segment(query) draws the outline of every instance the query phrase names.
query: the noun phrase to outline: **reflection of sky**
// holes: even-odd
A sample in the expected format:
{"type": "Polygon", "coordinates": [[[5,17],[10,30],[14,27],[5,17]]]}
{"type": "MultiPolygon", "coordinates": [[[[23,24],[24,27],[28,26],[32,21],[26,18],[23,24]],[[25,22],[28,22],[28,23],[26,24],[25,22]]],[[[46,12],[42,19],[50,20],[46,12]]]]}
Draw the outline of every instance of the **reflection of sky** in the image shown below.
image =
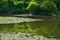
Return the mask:
{"type": "Polygon", "coordinates": [[[40,20],[41,21],[43,19],[37,19],[27,18],[23,18],[11,17],[0,17],[0,24],[3,24],[14,23],[26,22],[35,21],[39,21],[40,20]]]}

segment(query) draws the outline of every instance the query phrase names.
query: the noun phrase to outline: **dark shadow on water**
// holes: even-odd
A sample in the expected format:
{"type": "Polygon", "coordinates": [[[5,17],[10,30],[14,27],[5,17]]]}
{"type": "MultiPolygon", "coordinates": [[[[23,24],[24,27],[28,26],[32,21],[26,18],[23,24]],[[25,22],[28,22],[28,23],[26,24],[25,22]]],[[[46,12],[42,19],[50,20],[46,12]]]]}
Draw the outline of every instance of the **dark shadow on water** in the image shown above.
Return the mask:
{"type": "Polygon", "coordinates": [[[28,16],[23,16],[25,15],[24,13],[22,17],[21,15],[23,14],[17,14],[19,15],[15,14],[10,14],[12,15],[0,15],[0,17],[12,17],[23,18],[33,18],[37,19],[42,18],[60,18],[60,16],[29,16],[29,14],[26,15],[28,16]],[[15,16],[16,15],[18,16],[15,16]]]}

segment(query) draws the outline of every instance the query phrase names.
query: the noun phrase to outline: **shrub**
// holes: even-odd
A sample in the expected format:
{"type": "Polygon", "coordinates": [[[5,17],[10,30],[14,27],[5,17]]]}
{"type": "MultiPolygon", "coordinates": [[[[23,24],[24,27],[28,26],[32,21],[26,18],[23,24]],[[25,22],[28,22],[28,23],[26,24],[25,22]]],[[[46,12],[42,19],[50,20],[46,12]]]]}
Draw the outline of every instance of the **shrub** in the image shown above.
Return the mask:
{"type": "Polygon", "coordinates": [[[41,4],[39,8],[40,8],[40,10],[44,12],[49,13],[49,12],[54,14],[54,12],[58,10],[58,9],[54,2],[50,1],[45,1],[45,2],[41,4]]]}
{"type": "Polygon", "coordinates": [[[50,1],[46,1],[40,5],[40,7],[42,10],[46,10],[52,12],[53,11],[57,11],[57,7],[54,2],[50,1]]]}
{"type": "Polygon", "coordinates": [[[57,5],[59,11],[60,9],[60,0],[50,0],[54,2],[55,2],[56,6],[57,5]]]}

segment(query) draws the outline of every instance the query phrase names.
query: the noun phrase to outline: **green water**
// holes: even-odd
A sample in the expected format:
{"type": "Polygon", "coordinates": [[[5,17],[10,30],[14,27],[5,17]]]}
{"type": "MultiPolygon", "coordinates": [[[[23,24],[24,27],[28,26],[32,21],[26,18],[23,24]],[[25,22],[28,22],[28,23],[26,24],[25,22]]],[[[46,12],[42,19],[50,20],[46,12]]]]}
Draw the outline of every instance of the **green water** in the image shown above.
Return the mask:
{"type": "Polygon", "coordinates": [[[60,18],[43,18],[43,21],[28,22],[27,24],[27,22],[16,24],[18,23],[14,24],[0,24],[0,32],[21,32],[24,33],[22,32],[27,33],[31,33],[37,35],[41,35],[45,36],[50,37],[60,38],[60,18]]]}

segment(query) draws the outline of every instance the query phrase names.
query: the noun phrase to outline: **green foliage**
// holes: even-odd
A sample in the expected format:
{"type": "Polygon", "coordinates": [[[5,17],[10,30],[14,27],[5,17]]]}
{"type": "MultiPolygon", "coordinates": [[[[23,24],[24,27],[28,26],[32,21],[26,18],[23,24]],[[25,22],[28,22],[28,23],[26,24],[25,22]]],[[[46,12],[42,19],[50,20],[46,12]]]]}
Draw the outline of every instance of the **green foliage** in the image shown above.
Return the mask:
{"type": "Polygon", "coordinates": [[[35,10],[35,8],[37,8],[39,4],[36,2],[29,2],[29,5],[27,6],[27,10],[31,9],[29,10],[35,10]]]}
{"type": "Polygon", "coordinates": [[[60,0],[1,0],[0,3],[0,13],[3,12],[5,13],[6,12],[10,13],[8,12],[13,13],[28,13],[26,12],[30,13],[29,12],[33,14],[34,14],[47,15],[51,13],[51,14],[58,10],[60,10],[60,0]],[[55,6],[55,4],[56,4],[56,5],[55,6]],[[40,6],[40,7],[39,8],[39,6],[40,6]],[[46,14],[46,12],[47,12],[47,13],[46,14]]]}
{"type": "Polygon", "coordinates": [[[21,1],[15,0],[13,0],[12,3],[13,8],[12,11],[14,12],[18,12],[22,13],[23,11],[23,14],[26,10],[26,8],[28,4],[26,1],[22,0],[23,1],[19,0],[21,1]]]}
{"type": "Polygon", "coordinates": [[[37,12],[36,11],[39,6],[38,2],[34,2],[33,1],[29,2],[29,4],[26,9],[27,10],[31,11],[29,12],[33,14],[37,12]]]}
{"type": "Polygon", "coordinates": [[[46,1],[40,5],[40,10],[42,10],[44,12],[50,13],[48,12],[52,13],[51,14],[57,11],[58,9],[54,2],[50,1],[46,1]]]}
{"type": "Polygon", "coordinates": [[[60,0],[53,0],[53,3],[54,1],[60,11],[60,0]]]}
{"type": "Polygon", "coordinates": [[[7,10],[8,12],[8,0],[1,0],[0,3],[0,12],[4,12],[4,14],[7,10]]]}
{"type": "Polygon", "coordinates": [[[40,7],[42,10],[46,10],[51,12],[59,10],[57,8],[57,7],[54,2],[50,1],[46,1],[40,5],[40,7]]]}

